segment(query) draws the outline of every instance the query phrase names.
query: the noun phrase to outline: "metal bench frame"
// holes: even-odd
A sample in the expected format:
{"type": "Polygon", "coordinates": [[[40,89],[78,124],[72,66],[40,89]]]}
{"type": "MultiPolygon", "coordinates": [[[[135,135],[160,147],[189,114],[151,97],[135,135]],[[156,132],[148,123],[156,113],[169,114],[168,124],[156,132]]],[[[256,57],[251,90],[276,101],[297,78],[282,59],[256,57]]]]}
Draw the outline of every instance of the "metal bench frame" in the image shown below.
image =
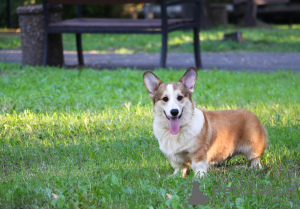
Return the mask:
{"type": "MultiPolygon", "coordinates": [[[[192,29],[194,37],[194,50],[195,62],[197,69],[202,68],[201,60],[200,47],[199,35],[200,29],[200,15],[202,7],[202,0],[174,0],[170,1],[160,0],[43,0],[44,21],[45,37],[44,50],[43,65],[46,66],[48,57],[48,35],[58,33],[76,33],[76,41],[78,60],[79,65],[83,66],[84,64],[82,49],[82,44],[81,33],[127,33],[150,34],[162,34],[162,44],[160,60],[160,67],[165,68],[166,66],[168,36],[169,31],[170,32],[183,29],[192,29]],[[156,3],[160,4],[161,10],[161,24],[159,28],[148,27],[136,28],[130,28],[132,27],[124,28],[112,28],[114,27],[101,28],[67,27],[48,27],[51,25],[49,19],[49,7],[53,4],[66,4],[77,5],[77,18],[81,18],[82,5],[87,5],[114,4],[137,3],[145,3],[148,2],[156,3]],[[167,7],[174,5],[185,4],[187,3],[194,3],[194,17],[188,21],[175,25],[169,25],[167,15],[167,7]]],[[[134,21],[140,21],[139,19],[134,21]]]]}

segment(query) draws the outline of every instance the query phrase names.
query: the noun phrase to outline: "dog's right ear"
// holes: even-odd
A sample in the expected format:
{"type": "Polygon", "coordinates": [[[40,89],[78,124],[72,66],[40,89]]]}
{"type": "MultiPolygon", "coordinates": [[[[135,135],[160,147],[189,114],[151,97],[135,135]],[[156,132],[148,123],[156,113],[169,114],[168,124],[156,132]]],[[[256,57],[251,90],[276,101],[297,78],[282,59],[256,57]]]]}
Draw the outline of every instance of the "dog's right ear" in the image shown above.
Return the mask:
{"type": "Polygon", "coordinates": [[[197,71],[194,67],[190,67],[182,77],[179,81],[180,83],[181,81],[192,94],[194,91],[194,87],[196,83],[197,79],[197,71]]]}
{"type": "Polygon", "coordinates": [[[156,75],[151,72],[148,71],[143,74],[143,81],[146,88],[149,94],[150,98],[152,98],[153,99],[155,94],[158,89],[159,85],[163,83],[164,82],[160,80],[156,75]]]}

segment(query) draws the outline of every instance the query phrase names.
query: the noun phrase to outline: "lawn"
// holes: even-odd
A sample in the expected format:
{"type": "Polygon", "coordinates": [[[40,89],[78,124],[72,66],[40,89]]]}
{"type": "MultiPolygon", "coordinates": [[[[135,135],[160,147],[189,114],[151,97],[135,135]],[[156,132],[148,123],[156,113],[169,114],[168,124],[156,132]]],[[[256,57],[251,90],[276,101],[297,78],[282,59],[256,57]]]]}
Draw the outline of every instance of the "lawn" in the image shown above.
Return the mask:
{"type": "MultiPolygon", "coordinates": [[[[115,71],[86,69],[80,71],[55,68],[32,67],[0,63],[0,208],[169,208],[194,208],[185,204],[192,193],[193,174],[183,178],[178,176],[167,178],[173,171],[169,162],[159,149],[158,143],[153,135],[151,101],[142,82],[142,71],[119,69],[115,71]],[[167,194],[172,195],[171,199],[167,199],[167,194]]],[[[300,83],[300,75],[288,72],[262,73],[214,71],[199,71],[198,80],[193,97],[198,107],[209,110],[243,108],[253,111],[267,128],[269,135],[269,143],[268,148],[262,158],[263,170],[258,171],[235,167],[247,164],[242,156],[234,157],[221,166],[212,166],[204,179],[197,179],[201,191],[210,198],[204,207],[200,205],[195,208],[300,208],[300,83]],[[228,194],[213,192],[214,185],[231,188],[252,185],[254,193],[245,194],[232,192],[228,194]],[[276,189],[270,191],[273,195],[268,194],[271,187],[276,189]],[[292,193],[287,187],[294,189],[292,193]]],[[[178,80],[185,70],[155,70],[156,74],[166,82],[178,80]]]]}
{"type": "MultiPolygon", "coordinates": [[[[300,25],[293,25],[291,28],[287,26],[276,26],[261,28],[239,28],[231,26],[224,28],[216,28],[200,32],[201,46],[201,50],[204,52],[256,52],[300,52],[300,25]],[[237,43],[233,41],[222,41],[224,33],[231,33],[238,30],[242,31],[244,42],[240,43],[237,43]]],[[[86,51],[96,51],[102,53],[156,53],[160,52],[161,46],[161,37],[158,35],[151,35],[147,34],[142,35],[136,34],[83,34],[83,49],[86,51]]],[[[169,47],[168,51],[172,53],[193,53],[193,44],[192,46],[193,37],[191,31],[178,31],[169,34],[169,47]]],[[[21,46],[19,34],[9,33],[5,33],[3,29],[0,35],[0,49],[20,49],[21,46]]],[[[75,34],[64,34],[63,36],[64,50],[76,50],[75,34]]]]}

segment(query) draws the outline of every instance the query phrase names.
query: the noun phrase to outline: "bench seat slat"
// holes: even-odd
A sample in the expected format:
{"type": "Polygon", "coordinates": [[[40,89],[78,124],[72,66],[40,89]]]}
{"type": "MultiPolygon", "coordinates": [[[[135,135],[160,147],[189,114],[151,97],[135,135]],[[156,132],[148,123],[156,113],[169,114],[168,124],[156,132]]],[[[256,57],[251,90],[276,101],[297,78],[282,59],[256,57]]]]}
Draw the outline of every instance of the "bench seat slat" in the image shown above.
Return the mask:
{"type": "MultiPolygon", "coordinates": [[[[136,29],[157,28],[161,28],[162,23],[161,19],[148,19],[150,20],[144,19],[126,19],[104,18],[73,18],[75,19],[70,19],[58,22],[52,23],[49,24],[49,28],[132,28],[136,29]]],[[[169,19],[168,22],[168,26],[172,26],[181,24],[186,23],[193,23],[193,19],[189,19],[188,18],[184,19],[169,19]]]]}

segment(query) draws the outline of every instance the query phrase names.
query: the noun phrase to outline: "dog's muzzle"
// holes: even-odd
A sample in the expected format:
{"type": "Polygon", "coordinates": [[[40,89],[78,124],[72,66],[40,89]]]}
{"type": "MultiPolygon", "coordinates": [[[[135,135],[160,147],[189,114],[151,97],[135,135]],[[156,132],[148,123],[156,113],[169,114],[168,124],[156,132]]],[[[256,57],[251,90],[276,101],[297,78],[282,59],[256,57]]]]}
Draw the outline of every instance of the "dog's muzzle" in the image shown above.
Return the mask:
{"type": "MultiPolygon", "coordinates": [[[[180,119],[183,113],[184,108],[183,107],[181,114],[177,117],[180,119]]],[[[169,118],[165,111],[164,110],[164,113],[167,119],[170,120],[170,116],[169,118]]],[[[170,111],[173,116],[172,112],[173,109],[170,111]]],[[[175,115],[174,118],[176,117],[175,115]]],[[[178,111],[178,110],[177,109],[177,111],[178,111]]],[[[178,114],[178,113],[177,112],[177,114],[178,114]]]]}

